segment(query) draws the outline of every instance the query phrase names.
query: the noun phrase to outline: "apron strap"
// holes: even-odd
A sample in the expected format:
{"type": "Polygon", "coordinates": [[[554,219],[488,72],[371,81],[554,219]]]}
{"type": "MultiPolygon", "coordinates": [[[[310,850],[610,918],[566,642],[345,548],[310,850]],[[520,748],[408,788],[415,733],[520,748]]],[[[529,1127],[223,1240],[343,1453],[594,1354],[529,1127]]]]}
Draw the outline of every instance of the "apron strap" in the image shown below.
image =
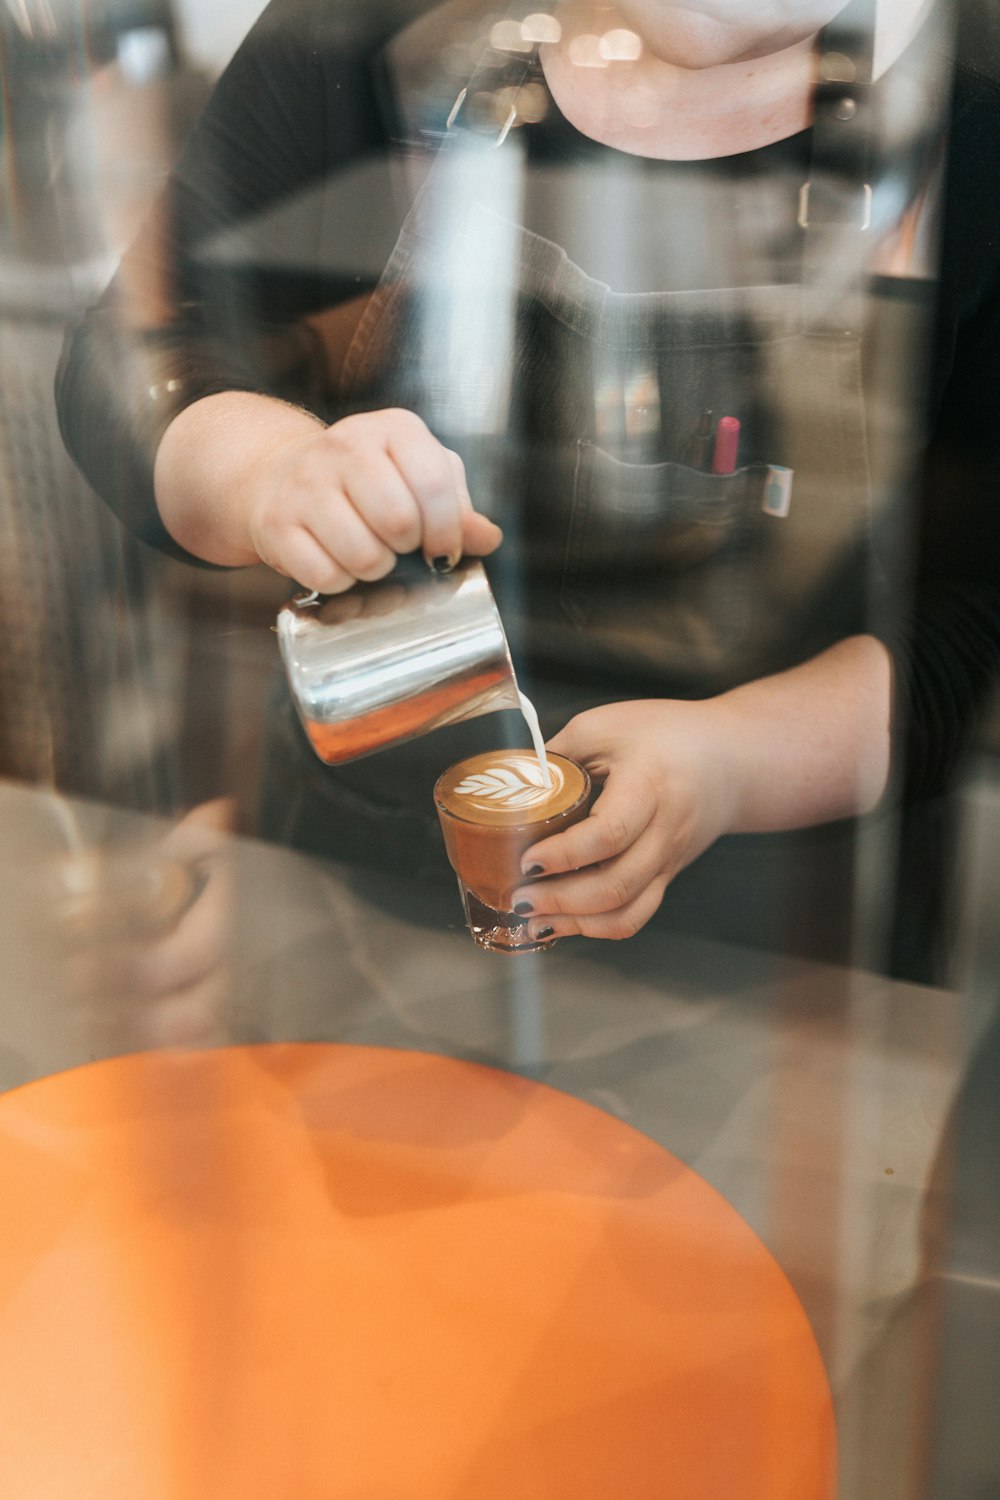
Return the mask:
{"type": "Polygon", "coordinates": [[[873,61],[876,0],[852,0],[819,34],[816,52],[817,78],[813,95],[814,110],[809,178],[800,187],[797,219],[803,231],[802,280],[806,321],[816,331],[856,332],[862,324],[864,287],[871,250],[873,139],[874,134],[873,61]]]}
{"type": "Polygon", "coordinates": [[[490,35],[468,82],[457,95],[446,118],[444,143],[447,147],[448,137],[462,131],[481,138],[484,144],[502,146],[517,118],[517,93],[526,82],[539,71],[537,44],[528,44],[523,51],[510,51],[497,46],[493,36],[499,28],[508,27],[518,30],[526,12],[525,0],[513,0],[499,21],[494,19],[490,35]],[[495,96],[501,88],[511,103],[502,118],[492,115],[484,120],[476,110],[477,96],[480,86],[484,94],[495,96]]]}
{"type": "Polygon", "coordinates": [[[844,216],[843,191],[853,194],[852,212],[846,216],[857,227],[867,228],[870,218],[873,118],[872,84],[875,11],[875,0],[853,0],[820,34],[818,41],[810,181],[803,185],[807,191],[806,226],[840,221],[844,216]]]}

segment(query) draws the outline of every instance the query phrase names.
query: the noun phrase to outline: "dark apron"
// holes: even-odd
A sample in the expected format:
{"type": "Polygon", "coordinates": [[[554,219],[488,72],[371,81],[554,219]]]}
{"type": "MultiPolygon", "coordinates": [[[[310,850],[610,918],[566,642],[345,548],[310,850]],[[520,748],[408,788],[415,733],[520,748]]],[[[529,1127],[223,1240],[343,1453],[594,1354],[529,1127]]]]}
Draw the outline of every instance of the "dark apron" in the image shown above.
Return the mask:
{"type": "MultiPolygon", "coordinates": [[[[442,441],[463,454],[475,503],[504,526],[505,544],[488,566],[522,685],[536,703],[547,736],[584,708],[632,697],[702,697],[804,660],[838,639],[865,630],[887,596],[874,536],[891,511],[892,483],[872,489],[862,367],[862,328],[867,311],[860,213],[868,211],[852,171],[822,222],[805,227],[803,273],[791,283],[719,290],[616,293],[518,220],[524,165],[519,136],[462,124],[460,109],[359,327],[344,369],[344,400],[355,409],[400,406],[419,411],[442,441]],[[739,462],[732,473],[715,475],[686,461],[688,443],[704,408],[741,420],[739,462]]],[[[315,760],[283,695],[268,764],[266,833],[357,865],[402,872],[433,920],[454,919],[454,893],[433,810],[432,785],[444,766],[479,749],[528,742],[523,721],[511,714],[484,717],[333,771],[315,760]]],[[[845,823],[792,835],[724,839],[671,885],[657,920],[708,936],[845,960],[856,952],[854,893],[858,829],[845,823]]],[[[586,168],[575,173],[579,191],[589,191],[586,168]]],[[[511,100],[510,64],[499,64],[511,100]]]]}

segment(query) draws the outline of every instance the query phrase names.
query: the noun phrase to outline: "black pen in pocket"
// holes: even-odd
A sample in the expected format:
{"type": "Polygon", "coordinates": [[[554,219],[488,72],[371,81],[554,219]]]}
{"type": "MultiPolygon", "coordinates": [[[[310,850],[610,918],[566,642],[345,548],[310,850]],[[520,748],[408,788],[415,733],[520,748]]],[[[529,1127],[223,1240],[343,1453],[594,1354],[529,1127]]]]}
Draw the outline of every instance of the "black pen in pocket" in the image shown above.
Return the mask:
{"type": "Polygon", "coordinates": [[[699,469],[707,469],[713,448],[712,434],[713,422],[713,409],[703,408],[694,430],[689,437],[680,456],[680,461],[687,466],[699,469]]]}

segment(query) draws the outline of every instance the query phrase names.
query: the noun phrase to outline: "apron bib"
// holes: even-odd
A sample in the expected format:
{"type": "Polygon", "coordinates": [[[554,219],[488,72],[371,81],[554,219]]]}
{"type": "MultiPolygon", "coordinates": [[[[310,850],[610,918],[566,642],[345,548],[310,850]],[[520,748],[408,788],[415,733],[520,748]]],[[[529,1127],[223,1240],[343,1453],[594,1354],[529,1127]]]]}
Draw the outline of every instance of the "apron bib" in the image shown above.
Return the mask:
{"type": "MultiPolygon", "coordinates": [[[[796,283],[704,291],[620,293],[591,277],[557,245],[517,221],[525,164],[520,140],[461,127],[457,118],[403,229],[346,357],[341,410],[399,406],[418,411],[441,440],[464,457],[473,501],[506,531],[502,553],[487,563],[519,665],[597,682],[609,672],[648,681],[650,693],[703,696],[804,659],[839,638],[865,628],[873,570],[873,521],[861,363],[861,270],[857,226],[848,222],[826,245],[834,267],[796,283]],[[685,462],[685,446],[705,409],[740,420],[738,462],[727,474],[685,462]]],[[[624,181],[635,214],[642,215],[642,181],[624,181]]],[[[585,196],[591,188],[586,163],[574,172],[576,191],[585,196]]]]}

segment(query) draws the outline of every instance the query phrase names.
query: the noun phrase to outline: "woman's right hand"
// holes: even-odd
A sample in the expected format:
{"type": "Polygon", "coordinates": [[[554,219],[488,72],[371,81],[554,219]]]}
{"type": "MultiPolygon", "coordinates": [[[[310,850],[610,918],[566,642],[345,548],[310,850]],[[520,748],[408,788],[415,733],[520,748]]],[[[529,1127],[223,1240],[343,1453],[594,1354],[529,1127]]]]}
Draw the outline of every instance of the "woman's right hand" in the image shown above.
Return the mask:
{"type": "Polygon", "coordinates": [[[235,391],[204,396],[180,411],[166,429],[157,451],[154,480],[157,504],[168,533],[194,556],[226,567],[264,563],[307,588],[322,593],[341,593],[360,580],[371,581],[390,573],[398,555],[422,550],[429,564],[443,571],[465,554],[489,555],[502,541],[501,529],[472,507],[462,461],[432,434],[420,417],[405,409],[388,409],[348,416],[328,427],[311,414],[265,395],[235,391]]]}
{"type": "Polygon", "coordinates": [[[249,489],[245,516],[248,538],[257,558],[307,588],[325,594],[341,593],[360,581],[374,581],[390,573],[399,555],[421,550],[432,567],[445,572],[464,554],[487,555],[499,545],[503,534],[493,522],[473,509],[460,456],[443,446],[417,415],[401,408],[351,415],[326,428],[312,425],[309,431],[283,440],[256,466],[249,489]]]}

